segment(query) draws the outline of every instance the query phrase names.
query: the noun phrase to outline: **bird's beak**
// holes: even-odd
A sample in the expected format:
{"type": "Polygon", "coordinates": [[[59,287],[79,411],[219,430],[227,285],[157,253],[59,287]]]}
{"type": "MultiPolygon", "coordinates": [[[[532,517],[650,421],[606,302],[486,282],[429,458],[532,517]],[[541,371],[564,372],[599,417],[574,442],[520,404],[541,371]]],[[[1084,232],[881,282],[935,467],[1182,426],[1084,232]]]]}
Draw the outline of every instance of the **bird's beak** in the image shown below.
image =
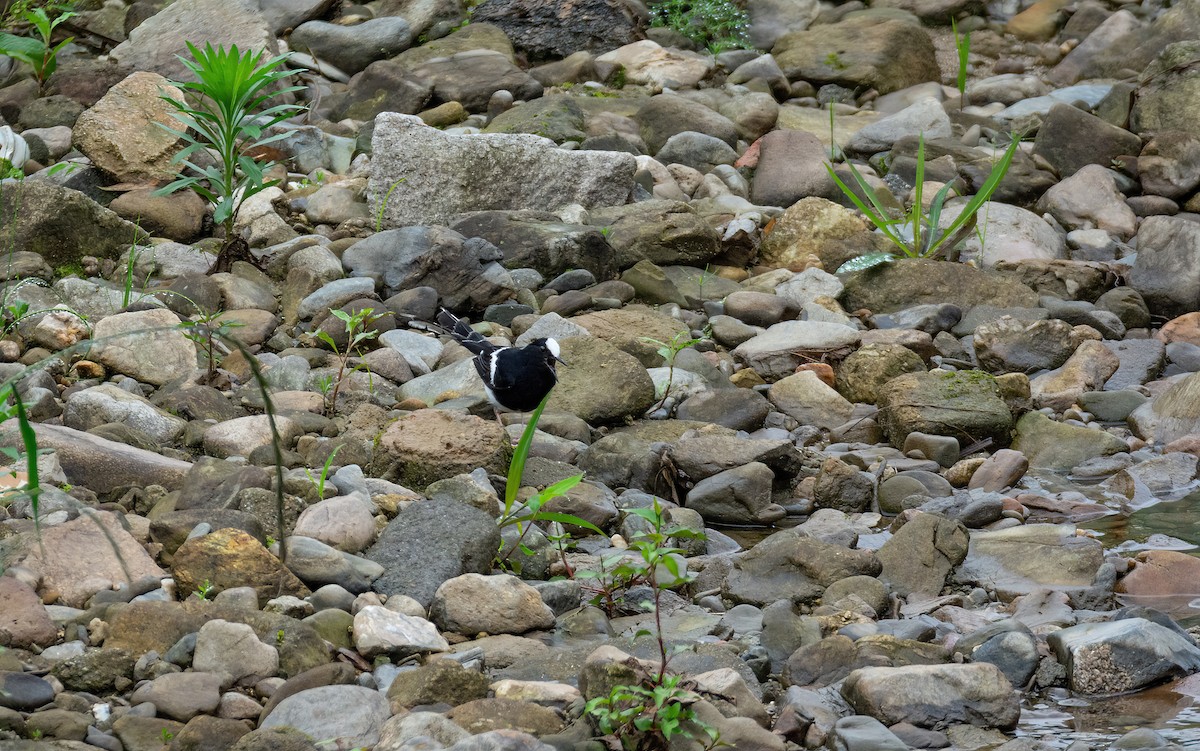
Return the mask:
{"type": "Polygon", "coordinates": [[[565,360],[558,356],[554,355],[553,359],[564,366],[568,364],[565,360]]]}

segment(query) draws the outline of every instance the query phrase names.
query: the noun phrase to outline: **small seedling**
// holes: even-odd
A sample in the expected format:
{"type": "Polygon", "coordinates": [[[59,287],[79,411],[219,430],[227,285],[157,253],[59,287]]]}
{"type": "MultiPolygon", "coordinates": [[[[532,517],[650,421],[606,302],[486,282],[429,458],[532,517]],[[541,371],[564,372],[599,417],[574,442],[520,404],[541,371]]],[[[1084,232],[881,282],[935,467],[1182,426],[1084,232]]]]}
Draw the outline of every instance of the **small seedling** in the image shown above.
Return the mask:
{"type": "Polygon", "coordinates": [[[329,310],[331,314],[342,322],[345,328],[347,343],[344,348],[339,346],[333,336],[324,331],[319,331],[315,336],[333,350],[338,360],[338,369],[330,384],[325,402],[325,414],[332,414],[336,410],[337,398],[342,387],[351,373],[358,371],[369,371],[363,363],[350,367],[350,361],[365,343],[376,338],[379,334],[370,326],[383,315],[376,314],[373,308],[364,308],[352,313],[336,309],[329,310]]]}
{"type": "Polygon", "coordinates": [[[209,600],[209,596],[215,588],[215,585],[209,580],[207,579],[197,586],[196,592],[195,592],[199,600],[204,601],[209,600]]]}
{"type": "Polygon", "coordinates": [[[956,21],[952,18],[952,27],[958,59],[958,68],[956,80],[956,85],[960,95],[960,111],[967,103],[966,87],[968,71],[970,46],[970,32],[965,32],[960,36],[956,21]]]}
{"type": "Polygon", "coordinates": [[[661,398],[649,411],[653,412],[665,404],[673,384],[673,376],[675,360],[679,352],[708,338],[708,334],[700,338],[692,338],[688,332],[680,331],[668,343],[649,337],[639,337],[640,340],[657,346],[656,352],[663,358],[668,368],[668,381],[661,398]]]}
{"type": "Polygon", "coordinates": [[[216,379],[218,363],[221,357],[229,353],[229,349],[223,342],[229,338],[231,330],[244,324],[233,321],[219,320],[221,314],[217,312],[202,312],[191,319],[181,321],[180,327],[185,337],[194,342],[198,347],[205,362],[206,372],[203,378],[203,383],[212,384],[216,379]]]}
{"type": "Polygon", "coordinates": [[[0,31],[0,55],[6,55],[31,66],[39,86],[39,91],[44,91],[46,83],[57,67],[57,54],[65,46],[73,41],[74,37],[68,37],[56,45],[52,44],[53,32],[60,24],[79,14],[72,12],[64,12],[51,19],[45,9],[40,7],[25,9],[20,16],[37,31],[40,38],[20,37],[7,32],[0,31]]]}
{"type": "Polygon", "coordinates": [[[305,469],[306,474],[316,491],[318,500],[323,499],[325,487],[330,468],[341,446],[340,444],[331,452],[325,461],[318,477],[314,477],[312,473],[309,469],[305,469]]]}
{"type": "Polygon", "coordinates": [[[375,227],[376,234],[382,230],[383,220],[390,198],[393,192],[401,183],[406,182],[407,178],[400,178],[391,184],[380,202],[377,212],[375,227]]]}

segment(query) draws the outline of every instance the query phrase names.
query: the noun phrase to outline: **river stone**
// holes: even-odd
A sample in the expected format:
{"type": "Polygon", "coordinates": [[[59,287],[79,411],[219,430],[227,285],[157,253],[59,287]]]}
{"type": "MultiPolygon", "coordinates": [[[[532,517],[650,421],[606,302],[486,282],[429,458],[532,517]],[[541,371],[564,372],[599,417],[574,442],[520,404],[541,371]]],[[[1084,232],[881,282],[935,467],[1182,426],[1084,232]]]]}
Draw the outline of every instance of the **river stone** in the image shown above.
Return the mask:
{"type": "Polygon", "coordinates": [[[783,378],[772,384],[768,392],[768,398],[776,408],[804,425],[811,425],[824,429],[832,429],[848,421],[854,409],[853,405],[827,384],[814,371],[802,371],[783,378]]]}
{"type": "Polygon", "coordinates": [[[259,4],[250,0],[182,0],[169,4],[131,30],[127,39],[115,47],[110,54],[116,61],[129,68],[141,71],[152,71],[172,80],[194,80],[181,58],[190,59],[180,29],[204,29],[204,41],[225,48],[235,44],[240,50],[264,50],[267,57],[277,54],[278,48],[275,37],[259,9],[259,4]]]}
{"type": "MultiPolygon", "coordinates": [[[[593,210],[588,217],[592,225],[609,228],[606,240],[613,250],[615,265],[621,269],[627,269],[645,261],[660,265],[681,264],[702,266],[721,251],[720,236],[707,220],[686,202],[654,199],[593,210]]],[[[648,297],[644,290],[638,290],[640,297],[648,297]]]]}
{"type": "Polygon", "coordinates": [[[179,328],[181,319],[169,310],[154,309],[141,311],[121,313],[104,318],[94,325],[92,338],[96,343],[91,351],[91,356],[110,370],[128,375],[140,381],[158,386],[192,374],[197,366],[197,355],[195,346],[179,328]]]}
{"type": "Polygon", "coordinates": [[[366,657],[371,658],[382,655],[402,658],[414,654],[449,650],[449,645],[433,624],[424,618],[400,613],[378,606],[367,606],[358,611],[353,617],[353,634],[355,648],[366,657]]]}
{"type": "Polygon", "coordinates": [[[686,506],[699,512],[705,521],[727,524],[758,524],[769,525],[785,517],[785,510],[770,501],[774,474],[766,465],[756,462],[751,463],[724,471],[700,481],[687,493],[686,506]]]}
{"type": "MultiPolygon", "coordinates": [[[[52,269],[79,262],[84,255],[115,259],[129,250],[131,244],[146,245],[150,238],[145,231],[89,198],[82,192],[43,181],[23,181],[11,189],[6,183],[4,200],[11,206],[19,206],[19,212],[5,208],[5,253],[36,252],[52,269]]],[[[94,330],[92,339],[100,339],[94,330]]]]}
{"type": "Polygon", "coordinates": [[[437,588],[430,605],[430,619],[442,630],[472,636],[482,633],[496,634],[500,633],[519,634],[532,630],[553,628],[555,620],[553,611],[542,600],[536,589],[516,578],[506,574],[486,576],[476,573],[468,573],[447,580],[437,588]]]}
{"type": "Polygon", "coordinates": [[[1107,167],[1116,157],[1140,154],[1142,149],[1141,138],[1123,128],[1111,124],[1070,104],[1060,103],[1051,107],[1038,132],[1032,154],[1043,157],[1065,179],[1086,165],[1097,164],[1107,167]]]}
{"type": "Polygon", "coordinates": [[[487,0],[475,6],[471,19],[472,23],[486,22],[503,30],[514,46],[535,60],[564,58],[580,50],[601,53],[637,40],[637,17],[632,8],[597,0],[591,0],[563,5],[535,0],[487,0]]]}
{"type": "Polygon", "coordinates": [[[99,168],[119,182],[148,183],[176,177],[176,166],[171,160],[184,146],[184,140],[164,129],[161,125],[179,129],[181,125],[171,116],[176,110],[163,97],[183,101],[183,92],[156,73],[138,70],[112,88],[98,102],[79,117],[72,130],[75,146],[99,168]]]}
{"type": "Polygon", "coordinates": [[[488,694],[489,680],[481,672],[464,667],[458,661],[447,659],[437,659],[412,669],[399,673],[387,691],[387,698],[391,704],[399,709],[405,709],[420,705],[443,703],[455,706],[477,699],[485,698],[488,694]]]}
{"type": "Polygon", "coordinates": [[[1115,588],[1122,602],[1153,608],[1176,617],[1190,615],[1191,611],[1190,603],[1196,598],[1195,584],[1199,560],[1183,552],[1168,550],[1151,550],[1138,553],[1135,559],[1137,565],[1118,582],[1115,588]]]}
{"type": "Polygon", "coordinates": [[[1101,388],[1117,370],[1120,364],[1119,358],[1101,342],[1089,340],[1082,343],[1060,369],[1038,376],[1031,381],[1030,386],[1035,408],[1049,407],[1058,412],[1062,412],[1077,402],[1083,393],[1101,388]]]}
{"type": "Polygon", "coordinates": [[[1129,278],[1130,286],[1140,294],[1155,313],[1172,317],[1200,309],[1200,246],[1200,226],[1181,217],[1153,216],[1143,220],[1138,237],[1138,254],[1129,278]]]}
{"type": "Polygon", "coordinates": [[[1134,691],[1172,677],[1193,673],[1200,669],[1200,650],[1190,640],[1171,629],[1142,618],[1129,618],[1110,622],[1086,623],[1053,632],[1046,639],[1060,663],[1067,667],[1070,689],[1086,694],[1114,694],[1134,691]]]}
{"type": "Polygon", "coordinates": [[[981,368],[993,373],[1022,372],[1027,373],[1060,367],[1080,344],[1080,337],[1069,323],[1055,319],[1036,320],[1028,321],[1004,315],[997,320],[981,324],[975,329],[974,342],[976,354],[981,368]]]}
{"type": "Polygon", "coordinates": [[[222,677],[212,672],[184,672],[161,675],[138,688],[129,699],[134,703],[151,702],[155,707],[158,715],[185,722],[198,714],[214,714],[220,702],[222,677]]]}
{"type": "Polygon", "coordinates": [[[1174,130],[1196,133],[1194,97],[1200,92],[1200,80],[1191,69],[1200,58],[1200,45],[1193,39],[1168,45],[1159,57],[1144,70],[1130,113],[1130,128],[1137,134],[1174,130]]]}
{"type": "Polygon", "coordinates": [[[841,693],[857,713],[869,715],[889,725],[901,722],[928,728],[942,727],[946,723],[962,723],[995,728],[1010,729],[1016,726],[1020,713],[1020,698],[998,667],[988,663],[957,665],[913,665],[901,667],[867,667],[852,672],[841,686],[841,693]]]}
{"type": "Polygon", "coordinates": [[[816,477],[813,489],[813,502],[818,509],[834,509],[848,513],[858,513],[870,510],[876,493],[875,477],[835,457],[829,457],[824,460],[816,477]]]}
{"type": "Polygon", "coordinates": [[[1030,412],[1023,416],[1015,425],[1012,448],[1021,452],[1028,459],[1030,466],[1064,471],[1068,471],[1090,459],[1129,450],[1126,442],[1107,432],[1056,422],[1038,412],[1030,412]]]}
{"type": "Polygon", "coordinates": [[[768,466],[779,476],[792,476],[801,469],[801,455],[790,440],[746,439],[730,435],[706,435],[682,438],[671,444],[668,450],[670,458],[678,471],[695,483],[722,471],[754,462],[759,462],[768,466]]]}
{"type": "Polygon", "coordinates": [[[558,367],[558,384],[552,392],[546,411],[571,413],[591,424],[605,424],[618,423],[640,415],[654,404],[654,383],[644,366],[633,356],[596,337],[571,337],[559,341],[562,357],[569,365],[558,367]]]}
{"type": "Polygon", "coordinates": [[[245,586],[254,587],[262,604],[272,597],[288,594],[303,597],[309,594],[309,589],[254,537],[238,529],[222,529],[186,542],[176,551],[172,561],[172,572],[180,591],[189,593],[195,591],[206,582],[212,586],[215,594],[227,589],[245,586]]]}
{"type": "Polygon", "coordinates": [[[882,568],[874,550],[853,550],[810,537],[797,530],[784,530],[773,534],[748,551],[738,554],[723,586],[723,596],[735,602],[763,606],[781,599],[812,603],[819,599],[827,586],[846,577],[860,575],[877,576],[882,568]]]}
{"type": "Polygon", "coordinates": [[[1012,425],[1012,414],[1000,395],[994,377],[980,371],[938,372],[907,373],[888,381],[880,390],[877,401],[881,411],[877,419],[893,445],[901,447],[910,432],[954,436],[965,445],[989,437],[999,446],[1008,444],[1012,425]]]}
{"type": "Polygon", "coordinates": [[[978,531],[972,534],[968,555],[954,575],[958,582],[982,584],[994,589],[1001,599],[1006,601],[1045,587],[1067,592],[1078,591],[1091,586],[1103,561],[1103,548],[1098,540],[1077,535],[1074,525],[1031,524],[993,531],[978,531]]]}
{"type": "Polygon", "coordinates": [[[839,324],[813,321],[785,321],[775,325],[737,347],[733,352],[734,356],[746,364],[764,378],[772,381],[781,379],[793,373],[799,365],[844,351],[848,353],[858,342],[861,336],[857,330],[839,324]]]}
{"type": "Polygon", "coordinates": [[[850,275],[845,281],[845,291],[840,301],[846,310],[867,309],[874,313],[887,313],[921,304],[954,304],[964,311],[983,303],[1003,307],[1037,308],[1038,294],[1025,285],[997,272],[975,269],[967,265],[926,259],[899,259],[894,262],[850,275]]]}
{"type": "Polygon", "coordinates": [[[1123,240],[1129,239],[1137,231],[1137,219],[1133,211],[1125,202],[1125,198],[1118,188],[1115,178],[1107,166],[1092,164],[1083,167],[1074,174],[1047,190],[1037,204],[1037,212],[1048,213],[1063,226],[1070,230],[1097,228],[1107,231],[1123,240]]]}
{"type": "Polygon", "coordinates": [[[897,20],[881,20],[865,16],[807,30],[788,33],[776,41],[771,53],[789,79],[836,83],[850,87],[871,87],[884,94],[928,81],[941,81],[941,76],[931,38],[919,25],[897,20]]]}
{"type": "Polygon", "coordinates": [[[891,379],[902,374],[925,372],[925,366],[920,356],[902,345],[885,343],[870,343],[859,348],[843,361],[836,371],[836,389],[850,402],[874,404],[877,400],[879,390],[891,379]]]}
{"type": "Polygon", "coordinates": [[[1003,620],[981,628],[962,637],[954,646],[954,651],[973,662],[985,662],[995,664],[1016,688],[1025,687],[1036,670],[1041,658],[1038,647],[1038,640],[1026,625],[1016,620],[1003,620]]]}
{"type": "Polygon", "coordinates": [[[432,600],[435,592],[444,581],[466,573],[490,573],[492,560],[500,547],[501,539],[494,519],[483,511],[452,501],[430,500],[414,503],[399,512],[365,556],[384,567],[384,573],[373,584],[375,591],[388,595],[406,594],[427,607],[432,600]],[[429,540],[438,540],[438,545],[430,547],[429,540]]]}
{"type": "Polygon", "coordinates": [[[292,695],[277,704],[274,709],[260,721],[260,729],[283,727],[294,728],[314,738],[328,739],[335,745],[348,747],[372,747],[379,742],[383,725],[391,714],[387,698],[379,690],[353,685],[332,685],[311,688],[292,695]]]}
{"type": "Polygon", "coordinates": [[[407,415],[389,425],[379,438],[373,465],[381,476],[409,487],[426,487],[434,481],[469,472],[481,467],[498,474],[506,473],[511,446],[508,436],[494,421],[442,410],[424,409],[407,415]]]}
{"type": "Polygon", "coordinates": [[[940,101],[932,97],[926,97],[917,101],[896,113],[888,115],[864,127],[856,133],[844,147],[851,152],[872,154],[890,149],[896,140],[905,136],[921,133],[928,139],[949,137],[953,134],[950,119],[940,101]]]}
{"type": "MultiPolygon", "coordinates": [[[[40,599],[30,586],[14,577],[0,577],[0,646],[21,649],[27,649],[32,646],[48,647],[58,640],[56,628],[40,599]]],[[[13,706],[4,703],[4,689],[0,687],[0,706],[13,706]]]]}
{"type": "MultiPolygon", "coordinates": [[[[854,212],[826,198],[815,196],[806,196],[787,207],[783,215],[775,220],[774,228],[764,239],[760,254],[760,262],[769,265],[800,270],[808,264],[811,256],[816,256],[827,270],[835,270],[847,261],[869,250],[883,250],[876,234],[871,231],[867,223],[854,212]]],[[[816,144],[823,154],[825,147],[816,144]]]]}
{"type": "Polygon", "coordinates": [[[445,224],[459,214],[470,211],[505,209],[553,210],[573,203],[589,208],[622,204],[632,190],[635,161],[632,155],[618,152],[562,151],[545,139],[527,134],[449,135],[424,125],[419,118],[395,113],[380,113],[374,130],[372,168],[368,184],[368,204],[372,217],[381,211],[385,229],[415,224],[445,224]]]}
{"type": "Polygon", "coordinates": [[[110,511],[89,511],[78,518],[43,529],[39,543],[27,547],[24,555],[10,561],[10,565],[23,565],[41,573],[41,592],[58,592],[57,604],[81,608],[97,592],[116,588],[120,583],[137,581],[145,577],[164,578],[166,574],[110,511]]]}
{"type": "Polygon", "coordinates": [[[0,671],[0,706],[8,709],[29,712],[53,702],[55,694],[52,684],[40,677],[27,673],[8,671],[0,671]]]}
{"type": "Polygon", "coordinates": [[[399,16],[386,16],[370,19],[352,26],[344,26],[323,21],[309,21],[296,26],[288,38],[290,48],[297,51],[305,51],[331,63],[345,73],[352,75],[359,72],[378,59],[389,58],[408,48],[414,35],[407,21],[399,16]]]}
{"type": "Polygon", "coordinates": [[[940,594],[950,572],[966,558],[970,536],[962,523],[934,514],[916,512],[877,552],[882,566],[880,579],[889,585],[894,592],[905,598],[915,594],[925,598],[935,598],[940,594]]]}
{"type": "Polygon", "coordinates": [[[293,534],[311,537],[342,551],[356,553],[365,549],[374,541],[376,534],[374,515],[375,509],[368,499],[357,494],[322,500],[304,509],[295,523],[293,534]]]}

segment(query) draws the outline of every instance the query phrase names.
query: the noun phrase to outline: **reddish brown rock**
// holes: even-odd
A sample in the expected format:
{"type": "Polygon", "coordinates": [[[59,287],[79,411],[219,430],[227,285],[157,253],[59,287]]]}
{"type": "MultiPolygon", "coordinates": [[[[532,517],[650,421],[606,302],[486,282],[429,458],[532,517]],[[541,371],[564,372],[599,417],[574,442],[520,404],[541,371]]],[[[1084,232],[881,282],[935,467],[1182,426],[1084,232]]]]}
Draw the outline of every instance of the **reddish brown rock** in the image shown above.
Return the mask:
{"type": "Polygon", "coordinates": [[[261,604],[272,598],[284,595],[307,596],[311,591],[255,538],[244,531],[227,528],[185,542],[175,553],[173,561],[173,572],[178,591],[182,594],[191,593],[207,582],[215,593],[235,587],[250,586],[256,590],[261,604]]]}
{"type": "Polygon", "coordinates": [[[14,577],[0,577],[0,646],[26,649],[33,645],[44,647],[53,644],[57,639],[57,630],[39,597],[30,587],[14,577]]]}

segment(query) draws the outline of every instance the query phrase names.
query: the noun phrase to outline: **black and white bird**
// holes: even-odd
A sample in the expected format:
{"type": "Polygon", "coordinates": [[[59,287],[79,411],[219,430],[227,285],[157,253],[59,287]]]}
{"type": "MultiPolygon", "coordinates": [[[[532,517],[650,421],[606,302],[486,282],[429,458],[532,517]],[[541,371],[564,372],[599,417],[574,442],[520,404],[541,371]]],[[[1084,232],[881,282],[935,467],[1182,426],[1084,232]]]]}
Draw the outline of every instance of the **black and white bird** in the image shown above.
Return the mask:
{"type": "Polygon", "coordinates": [[[560,345],[552,338],[538,338],[523,347],[508,347],[495,345],[443,308],[438,315],[438,323],[456,340],[474,355],[473,363],[481,379],[490,402],[497,411],[529,412],[535,409],[557,383],[556,363],[565,363],[560,357],[560,345]]]}

